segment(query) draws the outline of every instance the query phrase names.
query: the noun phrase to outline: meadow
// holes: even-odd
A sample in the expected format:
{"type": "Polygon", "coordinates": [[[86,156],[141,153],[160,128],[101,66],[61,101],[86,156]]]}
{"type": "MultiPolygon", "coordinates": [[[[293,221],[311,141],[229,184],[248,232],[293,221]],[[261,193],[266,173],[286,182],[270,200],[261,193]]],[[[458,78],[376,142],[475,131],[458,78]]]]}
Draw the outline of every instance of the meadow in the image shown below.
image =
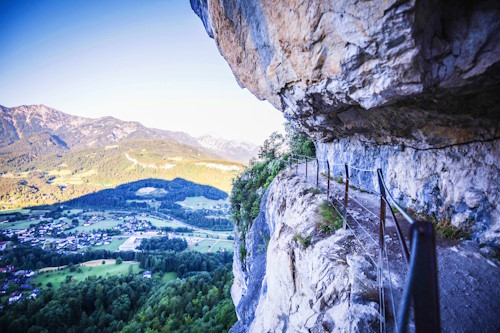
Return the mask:
{"type": "Polygon", "coordinates": [[[219,241],[214,247],[211,252],[215,252],[219,250],[219,248],[221,248],[225,250],[227,252],[233,252],[234,248],[234,243],[231,241],[219,241]]]}
{"type": "Polygon", "coordinates": [[[41,288],[48,288],[49,284],[56,289],[65,284],[83,281],[87,278],[93,276],[111,276],[121,274],[121,275],[136,274],[142,271],[139,267],[139,263],[125,261],[117,265],[114,259],[109,261],[109,260],[104,260],[105,264],[103,265],[101,260],[82,263],[82,264],[73,266],[72,268],[68,267],[62,269],[44,272],[37,275],[31,279],[31,282],[34,287],[41,288]]]}
{"type": "Polygon", "coordinates": [[[98,221],[90,225],[86,226],[83,226],[85,222],[80,220],[79,222],[79,226],[71,229],[69,229],[69,231],[86,232],[90,232],[94,230],[105,229],[111,229],[116,226],[124,222],[122,221],[124,220],[105,219],[104,220],[98,221]]]}
{"type": "Polygon", "coordinates": [[[200,209],[215,210],[219,210],[212,207],[218,205],[223,206],[228,204],[228,200],[214,200],[208,199],[203,196],[198,196],[194,197],[187,197],[184,201],[176,202],[178,204],[182,206],[183,207],[197,210],[200,209]]]}
{"type": "Polygon", "coordinates": [[[202,240],[197,243],[191,245],[190,249],[196,251],[203,253],[207,253],[211,246],[212,246],[217,242],[214,240],[210,240],[206,239],[208,240],[202,240]]]}

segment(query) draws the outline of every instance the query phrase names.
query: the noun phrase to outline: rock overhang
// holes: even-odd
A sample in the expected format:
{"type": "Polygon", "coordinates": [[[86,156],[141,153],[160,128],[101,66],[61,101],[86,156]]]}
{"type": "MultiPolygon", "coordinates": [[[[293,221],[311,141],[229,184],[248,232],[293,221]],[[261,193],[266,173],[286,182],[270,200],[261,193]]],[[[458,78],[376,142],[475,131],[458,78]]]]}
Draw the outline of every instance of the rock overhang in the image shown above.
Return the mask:
{"type": "Polygon", "coordinates": [[[420,149],[437,148],[468,142],[493,140],[500,137],[500,7],[496,1],[404,1],[332,2],[319,0],[275,2],[264,0],[226,0],[222,1],[191,0],[191,6],[202,20],[209,36],[213,37],[222,55],[230,66],[240,86],[248,88],[258,99],[266,99],[278,109],[301,131],[321,142],[360,134],[366,141],[380,144],[406,144],[420,149]]]}

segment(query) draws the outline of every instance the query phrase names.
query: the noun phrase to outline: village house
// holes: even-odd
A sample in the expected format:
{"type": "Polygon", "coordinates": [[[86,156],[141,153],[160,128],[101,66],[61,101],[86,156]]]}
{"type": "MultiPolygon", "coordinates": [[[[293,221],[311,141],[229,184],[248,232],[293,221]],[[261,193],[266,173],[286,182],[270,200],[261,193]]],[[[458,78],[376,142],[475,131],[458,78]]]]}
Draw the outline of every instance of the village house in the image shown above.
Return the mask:
{"type": "Polygon", "coordinates": [[[10,305],[11,303],[19,301],[21,297],[21,293],[18,291],[15,292],[10,295],[8,301],[10,305]]]}
{"type": "Polygon", "coordinates": [[[30,295],[31,300],[32,299],[36,299],[40,292],[40,290],[38,289],[33,289],[30,295]]]}
{"type": "Polygon", "coordinates": [[[3,251],[7,249],[7,246],[12,242],[8,241],[4,241],[0,242],[0,251],[3,251]]]}

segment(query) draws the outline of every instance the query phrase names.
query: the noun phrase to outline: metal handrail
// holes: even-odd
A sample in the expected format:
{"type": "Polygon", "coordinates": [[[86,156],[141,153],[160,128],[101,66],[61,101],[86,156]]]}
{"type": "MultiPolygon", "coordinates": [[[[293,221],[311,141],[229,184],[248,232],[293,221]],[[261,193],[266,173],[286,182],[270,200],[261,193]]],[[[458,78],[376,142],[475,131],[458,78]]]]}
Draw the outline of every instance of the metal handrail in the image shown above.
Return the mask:
{"type": "Polygon", "coordinates": [[[403,333],[407,331],[408,324],[409,318],[409,311],[411,303],[411,293],[413,286],[416,274],[415,273],[417,267],[416,263],[416,259],[419,242],[418,232],[415,232],[413,237],[411,253],[411,257],[409,261],[409,268],[407,278],[405,284],[404,293],[401,299],[401,302],[399,308],[400,315],[399,319],[397,323],[397,332],[403,333]]]}
{"type": "Polygon", "coordinates": [[[387,195],[390,199],[392,203],[398,210],[406,219],[410,224],[413,224],[415,222],[414,219],[409,216],[400,206],[392,196],[385,183],[381,169],[379,169],[378,168],[377,173],[382,180],[381,184],[385,190],[385,191],[387,195]]]}
{"type": "MultiPolygon", "coordinates": [[[[388,189],[381,169],[373,170],[362,169],[345,163],[345,176],[346,182],[343,204],[337,199],[343,208],[342,214],[330,200],[330,178],[331,165],[327,159],[326,164],[328,171],[327,179],[328,183],[327,196],[328,201],[343,218],[343,228],[348,228],[347,215],[351,215],[347,210],[349,197],[348,193],[350,177],[349,169],[365,172],[376,172],[379,185],[380,195],[379,253],[379,260],[383,260],[383,251],[389,268],[389,264],[385,239],[385,225],[386,205],[395,207],[410,224],[411,252],[409,251],[398,221],[392,209],[391,214],[396,226],[396,231],[402,252],[409,269],[403,296],[398,311],[400,315],[397,319],[396,332],[406,332],[409,316],[409,310],[411,302],[410,296],[413,296],[416,332],[440,332],[439,297],[438,291],[437,276],[436,251],[433,227],[431,223],[414,220],[396,201],[388,189]]],[[[291,154],[289,166],[292,167],[292,159],[295,164],[295,173],[298,174],[298,163],[306,161],[306,178],[307,176],[307,163],[316,160],[316,186],[319,190],[319,160],[305,155],[291,154]]],[[[385,314],[385,306],[381,303],[381,331],[386,331],[385,314]]],[[[379,294],[381,302],[385,302],[383,281],[379,285],[379,294]]],[[[383,279],[383,263],[379,262],[377,278],[383,279]]],[[[393,300],[393,312],[396,313],[393,300]]],[[[342,166],[333,162],[334,166],[342,166]]],[[[392,282],[390,286],[392,295],[392,282]]],[[[362,205],[360,206],[372,212],[362,205]]]]}

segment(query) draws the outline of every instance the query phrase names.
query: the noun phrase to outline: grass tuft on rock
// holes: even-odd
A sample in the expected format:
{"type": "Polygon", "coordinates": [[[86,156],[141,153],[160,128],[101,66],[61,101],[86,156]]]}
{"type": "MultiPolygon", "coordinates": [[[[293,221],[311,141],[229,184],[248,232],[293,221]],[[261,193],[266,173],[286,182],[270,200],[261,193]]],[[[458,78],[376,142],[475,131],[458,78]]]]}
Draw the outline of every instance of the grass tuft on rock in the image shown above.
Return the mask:
{"type": "Polygon", "coordinates": [[[304,237],[298,234],[296,234],[295,233],[294,238],[304,249],[307,249],[311,244],[312,239],[311,236],[308,236],[304,237]]]}
{"type": "Polygon", "coordinates": [[[305,190],[307,191],[305,192],[310,193],[316,195],[321,194],[321,191],[319,189],[312,187],[309,188],[305,190]]]}
{"type": "Polygon", "coordinates": [[[437,234],[447,239],[459,239],[466,238],[466,239],[470,238],[469,232],[467,230],[463,230],[452,225],[450,220],[449,219],[445,219],[438,222],[434,222],[434,228],[437,234]]]}
{"type": "Polygon", "coordinates": [[[323,220],[320,226],[322,232],[328,234],[332,234],[335,230],[339,230],[343,225],[343,220],[342,216],[338,213],[330,203],[324,200],[319,206],[320,212],[321,217],[322,216],[323,220]]]}

